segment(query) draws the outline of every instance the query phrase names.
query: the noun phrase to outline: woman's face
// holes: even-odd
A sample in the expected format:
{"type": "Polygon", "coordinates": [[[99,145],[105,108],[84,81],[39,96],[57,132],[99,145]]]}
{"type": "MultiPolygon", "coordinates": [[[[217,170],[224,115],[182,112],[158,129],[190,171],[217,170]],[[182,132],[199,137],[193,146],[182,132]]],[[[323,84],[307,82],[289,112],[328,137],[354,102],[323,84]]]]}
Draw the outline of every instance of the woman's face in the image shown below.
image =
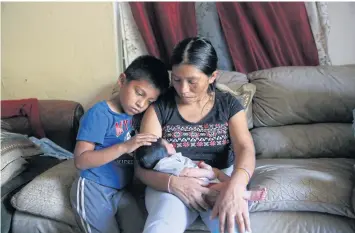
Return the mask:
{"type": "Polygon", "coordinates": [[[207,93],[209,85],[213,83],[216,77],[216,72],[213,73],[211,77],[209,77],[201,71],[192,65],[184,64],[179,65],[172,66],[172,73],[171,82],[177,93],[180,98],[181,102],[186,104],[195,102],[201,100],[207,93]]]}

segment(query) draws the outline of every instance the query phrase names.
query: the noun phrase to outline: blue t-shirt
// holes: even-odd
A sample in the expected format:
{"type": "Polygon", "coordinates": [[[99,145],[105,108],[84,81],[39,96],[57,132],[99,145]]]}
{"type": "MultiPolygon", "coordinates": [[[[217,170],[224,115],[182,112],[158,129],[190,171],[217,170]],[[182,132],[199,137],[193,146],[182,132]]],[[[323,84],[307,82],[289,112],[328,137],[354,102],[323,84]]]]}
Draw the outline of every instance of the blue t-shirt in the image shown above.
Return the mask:
{"type": "MultiPolygon", "coordinates": [[[[133,132],[132,123],[132,116],[122,113],[114,113],[109,107],[106,101],[102,101],[96,104],[85,113],[80,122],[80,126],[77,137],[77,140],[86,141],[95,143],[95,150],[103,149],[119,143],[122,143],[130,138],[133,132]]],[[[120,158],[99,167],[92,168],[81,171],[80,176],[102,185],[113,188],[120,189],[124,188],[131,180],[133,176],[133,158],[128,155],[122,155],[120,158]]]]}

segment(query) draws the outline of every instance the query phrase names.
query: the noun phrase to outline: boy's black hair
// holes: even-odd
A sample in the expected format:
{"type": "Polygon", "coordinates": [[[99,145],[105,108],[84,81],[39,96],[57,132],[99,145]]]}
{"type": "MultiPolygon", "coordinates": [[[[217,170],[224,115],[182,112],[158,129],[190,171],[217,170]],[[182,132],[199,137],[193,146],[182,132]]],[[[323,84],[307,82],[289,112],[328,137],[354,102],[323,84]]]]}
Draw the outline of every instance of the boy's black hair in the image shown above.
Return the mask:
{"type": "Polygon", "coordinates": [[[162,61],[155,57],[150,55],[144,55],[138,57],[128,66],[124,72],[128,81],[136,80],[140,80],[142,79],[146,80],[155,86],[161,93],[161,94],[165,92],[169,86],[169,75],[166,66],[162,61]]]}
{"type": "Polygon", "coordinates": [[[154,142],[149,146],[142,146],[137,149],[135,153],[135,158],[138,162],[141,167],[148,169],[153,169],[160,159],[164,158],[164,157],[168,156],[168,152],[166,148],[162,143],[162,139],[160,138],[156,141],[158,142],[154,142]]]}

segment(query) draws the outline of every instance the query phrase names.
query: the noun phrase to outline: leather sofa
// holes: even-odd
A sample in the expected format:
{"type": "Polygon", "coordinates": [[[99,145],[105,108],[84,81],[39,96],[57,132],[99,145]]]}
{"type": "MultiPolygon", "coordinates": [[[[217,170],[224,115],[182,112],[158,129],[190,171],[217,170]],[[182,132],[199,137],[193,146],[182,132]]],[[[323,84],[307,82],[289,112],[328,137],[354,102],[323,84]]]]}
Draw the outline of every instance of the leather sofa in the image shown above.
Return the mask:
{"type": "MultiPolygon", "coordinates": [[[[235,72],[222,72],[218,82],[225,84],[238,95],[244,85],[253,85],[255,88],[250,105],[246,102],[251,122],[250,129],[256,148],[256,169],[248,187],[263,186],[268,188],[267,200],[251,204],[250,213],[253,233],[351,233],[355,232],[355,173],[354,169],[355,159],[355,138],[352,130],[353,112],[355,108],[355,65],[348,66],[310,67],[281,67],[258,71],[246,75],[235,72]]],[[[56,202],[56,206],[51,206],[52,210],[46,212],[44,208],[36,212],[27,207],[17,208],[12,223],[13,233],[42,232],[79,232],[67,198],[63,198],[56,202]]],[[[61,186],[62,196],[68,195],[68,189],[76,173],[73,162],[69,160],[49,169],[45,177],[61,177],[63,185],[61,186]]],[[[133,224],[142,224],[139,218],[146,215],[144,204],[144,187],[135,184],[131,190],[138,201],[139,210],[126,212],[125,216],[118,216],[118,221],[133,224]]],[[[196,233],[206,232],[206,227],[198,220],[185,232],[196,233]]],[[[19,205],[22,193],[14,198],[12,204],[19,205]]],[[[47,190],[48,195],[60,195],[47,190]]],[[[63,140],[64,134],[57,141],[63,140]]],[[[72,134],[67,139],[73,140],[72,134]]]]}

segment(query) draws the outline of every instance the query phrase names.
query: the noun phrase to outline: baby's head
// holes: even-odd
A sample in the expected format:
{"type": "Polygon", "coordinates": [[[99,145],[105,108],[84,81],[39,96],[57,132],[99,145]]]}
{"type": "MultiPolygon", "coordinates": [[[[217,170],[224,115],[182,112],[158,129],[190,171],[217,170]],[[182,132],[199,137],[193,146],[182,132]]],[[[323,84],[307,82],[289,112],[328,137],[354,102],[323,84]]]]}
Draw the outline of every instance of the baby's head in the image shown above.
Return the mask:
{"type": "Polygon", "coordinates": [[[167,157],[175,153],[176,153],[175,148],[167,141],[164,139],[160,138],[156,141],[158,142],[154,142],[149,146],[142,146],[136,150],[135,155],[135,157],[139,164],[144,168],[149,169],[153,169],[155,166],[162,158],[167,157]]]}

